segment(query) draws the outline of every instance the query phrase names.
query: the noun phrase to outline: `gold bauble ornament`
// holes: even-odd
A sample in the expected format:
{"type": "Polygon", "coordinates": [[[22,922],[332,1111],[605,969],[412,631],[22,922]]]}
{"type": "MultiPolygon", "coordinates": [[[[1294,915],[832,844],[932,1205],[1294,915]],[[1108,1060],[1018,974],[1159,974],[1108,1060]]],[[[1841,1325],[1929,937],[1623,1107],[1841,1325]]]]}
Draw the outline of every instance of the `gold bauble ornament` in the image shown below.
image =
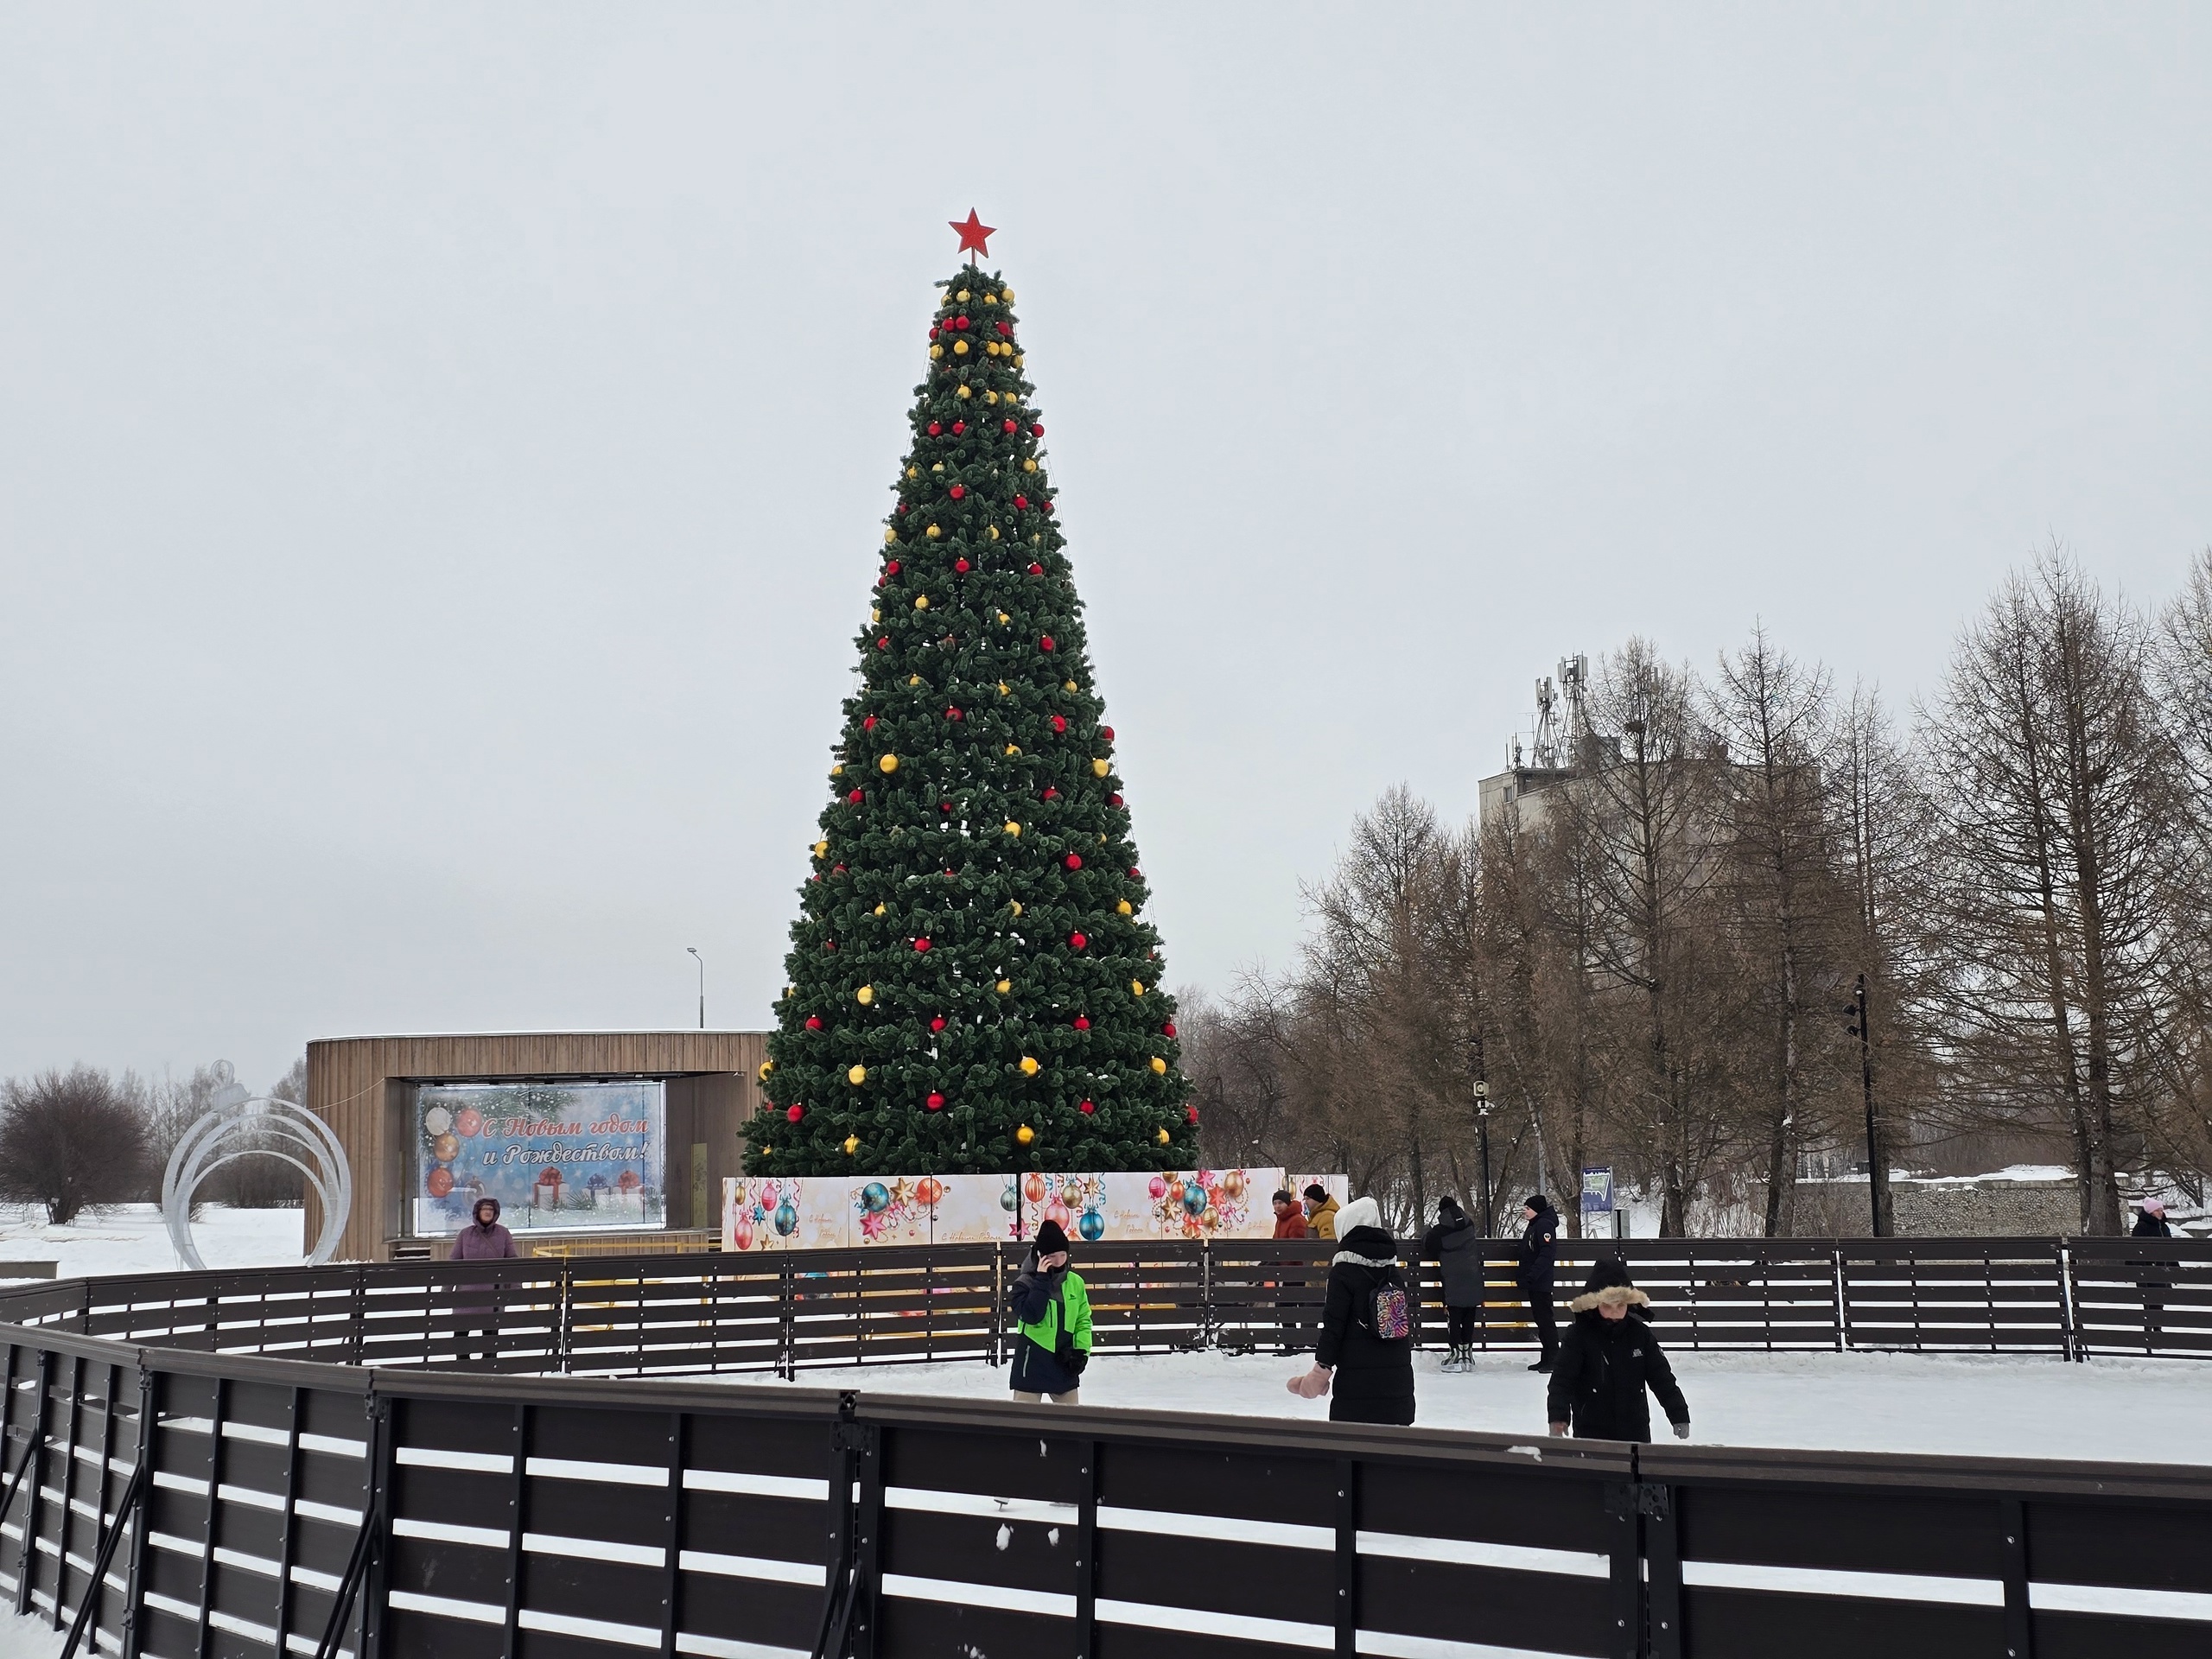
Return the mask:
{"type": "Polygon", "coordinates": [[[1018,837],[1021,833],[1021,826],[1019,822],[1009,820],[1004,825],[1005,833],[1018,837]]]}
{"type": "Polygon", "coordinates": [[[914,603],[914,609],[925,611],[930,606],[930,600],[926,594],[918,596],[914,603]]]}
{"type": "Polygon", "coordinates": [[[1010,910],[1013,916],[1018,918],[1022,912],[1023,908],[1019,900],[1010,902],[1010,910]]]}
{"type": "Polygon", "coordinates": [[[887,544],[896,544],[899,538],[896,528],[886,530],[885,541],[887,544]]]}
{"type": "Polygon", "coordinates": [[[963,289],[958,291],[955,296],[957,302],[964,304],[969,301],[970,295],[969,290],[963,289]]]}
{"type": "Polygon", "coordinates": [[[849,1084],[857,1086],[864,1084],[867,1077],[867,1071],[864,1065],[855,1064],[849,1069],[847,1076],[849,1084]]]}
{"type": "Polygon", "coordinates": [[[1020,1144],[1026,1146],[1032,1144],[1036,1137],[1035,1130],[1028,1125],[1023,1124],[1016,1130],[1016,1138],[1020,1144]]]}
{"type": "Polygon", "coordinates": [[[1005,682],[1001,681],[998,684],[998,691],[1002,696],[1010,695],[1010,689],[1005,682]]]}
{"type": "Polygon", "coordinates": [[[999,395],[996,391],[987,391],[984,394],[984,401],[989,404],[995,404],[999,400],[999,395]]]}
{"type": "Polygon", "coordinates": [[[1171,1137],[1168,1130],[1162,1127],[1156,1133],[1156,1139],[1159,1145],[1165,1146],[1170,1143],[1171,1137]]]}
{"type": "Polygon", "coordinates": [[[1038,470],[1038,464],[1034,458],[1026,458],[1023,464],[1023,471],[1033,474],[1038,470]]]}
{"type": "Polygon", "coordinates": [[[1014,360],[1017,367],[1020,366],[1024,360],[1023,355],[1017,352],[1014,360]]]}
{"type": "Polygon", "coordinates": [[[880,901],[872,913],[878,917],[881,917],[887,914],[887,906],[880,901]]]}
{"type": "Polygon", "coordinates": [[[942,534],[940,527],[933,524],[927,527],[925,533],[927,539],[939,539],[942,534]]]}
{"type": "Polygon", "coordinates": [[[1020,1062],[1020,1069],[1025,1077],[1033,1077],[1039,1071],[1039,1064],[1033,1057],[1023,1056],[1020,1062]]]}
{"type": "Polygon", "coordinates": [[[920,677],[917,674],[910,676],[908,683],[910,687],[918,686],[920,683],[920,677]]]}
{"type": "Polygon", "coordinates": [[[844,769],[842,764],[841,763],[831,767],[830,774],[832,778],[841,777],[844,769]]]}
{"type": "Polygon", "coordinates": [[[1000,531],[995,525],[988,526],[988,537],[989,540],[995,542],[1000,539],[1000,531]]]}
{"type": "Polygon", "coordinates": [[[1140,997],[1145,994],[1145,987],[1141,981],[1134,980],[1130,983],[1130,989],[1133,995],[1140,997]]]}
{"type": "Polygon", "coordinates": [[[941,461],[933,464],[931,470],[932,474],[942,474],[944,470],[944,464],[941,461]]]}
{"type": "Polygon", "coordinates": [[[1095,758],[1092,762],[1092,770],[1095,775],[1102,779],[1107,776],[1110,770],[1109,761],[1103,758],[1095,758]]]}
{"type": "Polygon", "coordinates": [[[880,758],[878,764],[880,771],[887,774],[893,773],[898,770],[899,763],[897,756],[893,753],[886,753],[880,758]]]}
{"type": "Polygon", "coordinates": [[[825,857],[829,852],[830,843],[825,840],[822,840],[814,844],[813,850],[814,855],[817,858],[825,857]]]}
{"type": "Polygon", "coordinates": [[[759,1071],[759,1076],[761,1081],[765,1082],[773,1071],[774,1067],[772,1060],[763,1063],[759,1071]]]}
{"type": "Polygon", "coordinates": [[[932,344],[929,348],[929,355],[931,359],[940,359],[944,355],[944,349],[941,344],[932,344]]]}
{"type": "Polygon", "coordinates": [[[988,304],[996,304],[998,297],[995,293],[987,292],[984,296],[984,303],[988,304]]]}
{"type": "Polygon", "coordinates": [[[953,350],[955,356],[963,356],[968,354],[969,349],[968,341],[960,339],[954,343],[953,350]]]}
{"type": "Polygon", "coordinates": [[[1005,747],[1005,755],[1011,756],[1019,755],[1021,752],[1017,745],[1008,743],[1005,747]]]}
{"type": "Polygon", "coordinates": [[[865,984],[856,989],[855,995],[856,1001],[864,1006],[872,1004],[874,995],[871,985],[865,984]]]}
{"type": "Polygon", "coordinates": [[[1117,904],[1117,912],[1124,917],[1133,914],[1133,907],[1128,900],[1123,899],[1117,904]]]}
{"type": "Polygon", "coordinates": [[[1072,679],[1064,682],[1064,690],[1071,693],[1078,690],[1077,683],[1072,679]]]}
{"type": "Polygon", "coordinates": [[[921,474],[918,466],[910,465],[906,471],[906,477],[910,480],[918,480],[921,474]]]}
{"type": "Polygon", "coordinates": [[[881,614],[880,607],[871,607],[871,623],[880,623],[881,614]]]}
{"type": "Polygon", "coordinates": [[[1002,302],[1010,304],[1014,302],[1015,297],[1014,291],[1008,288],[1002,288],[1000,294],[1000,298],[1002,302]]]}
{"type": "Polygon", "coordinates": [[[843,1149],[849,1156],[856,1154],[861,1144],[859,1138],[855,1135],[849,1135],[843,1143],[843,1149]]]}
{"type": "Polygon", "coordinates": [[[957,397],[961,399],[969,399],[972,395],[970,390],[967,385],[962,385],[957,388],[957,397]]]}
{"type": "Polygon", "coordinates": [[[995,988],[997,993],[1002,995],[1009,993],[1012,988],[1010,980],[1001,978],[996,982],[995,988]]]}
{"type": "Polygon", "coordinates": [[[1167,1064],[1163,1058],[1155,1056],[1150,1060],[1150,1066],[1155,1075],[1165,1075],[1167,1070],[1167,1064]]]}

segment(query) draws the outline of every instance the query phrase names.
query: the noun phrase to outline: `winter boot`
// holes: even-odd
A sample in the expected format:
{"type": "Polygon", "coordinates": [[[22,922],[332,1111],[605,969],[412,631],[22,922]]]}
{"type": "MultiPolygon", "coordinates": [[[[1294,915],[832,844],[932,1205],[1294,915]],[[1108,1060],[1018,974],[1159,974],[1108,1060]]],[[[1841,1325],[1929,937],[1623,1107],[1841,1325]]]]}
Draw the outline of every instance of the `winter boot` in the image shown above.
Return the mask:
{"type": "Polygon", "coordinates": [[[1447,1356],[1440,1368],[1443,1374],[1454,1374],[1462,1369],[1459,1348],[1453,1346],[1448,1350],[1447,1356]]]}

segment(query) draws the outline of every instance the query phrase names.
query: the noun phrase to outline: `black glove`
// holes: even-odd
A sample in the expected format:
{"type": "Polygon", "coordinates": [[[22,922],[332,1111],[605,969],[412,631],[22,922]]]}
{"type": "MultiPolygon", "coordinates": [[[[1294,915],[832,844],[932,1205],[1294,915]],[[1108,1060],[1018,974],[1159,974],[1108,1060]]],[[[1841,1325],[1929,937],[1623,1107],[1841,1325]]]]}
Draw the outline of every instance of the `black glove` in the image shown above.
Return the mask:
{"type": "Polygon", "coordinates": [[[1690,1435],[1690,1425],[1687,1421],[1673,1424],[1674,1436],[1680,1440],[1688,1440],[1690,1435]]]}

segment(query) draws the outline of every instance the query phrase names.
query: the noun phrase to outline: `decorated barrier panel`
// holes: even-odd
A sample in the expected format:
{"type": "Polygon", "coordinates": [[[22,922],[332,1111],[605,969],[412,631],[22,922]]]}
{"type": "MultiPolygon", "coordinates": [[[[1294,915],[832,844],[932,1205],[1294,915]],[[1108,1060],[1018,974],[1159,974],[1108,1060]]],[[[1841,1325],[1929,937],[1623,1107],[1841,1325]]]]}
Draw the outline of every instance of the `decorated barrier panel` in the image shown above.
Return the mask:
{"type": "Polygon", "coordinates": [[[1319,1184],[1342,1204],[1350,1196],[1346,1176],[1298,1173],[1274,1167],[1173,1172],[910,1176],[849,1179],[749,1176],[725,1178],[721,1206],[723,1249],[729,1252],[857,1248],[880,1245],[979,1243],[1030,1238],[1045,1220],[1055,1221],[1070,1237],[1087,1243],[1267,1239],[1274,1232],[1271,1194],[1319,1184]]]}

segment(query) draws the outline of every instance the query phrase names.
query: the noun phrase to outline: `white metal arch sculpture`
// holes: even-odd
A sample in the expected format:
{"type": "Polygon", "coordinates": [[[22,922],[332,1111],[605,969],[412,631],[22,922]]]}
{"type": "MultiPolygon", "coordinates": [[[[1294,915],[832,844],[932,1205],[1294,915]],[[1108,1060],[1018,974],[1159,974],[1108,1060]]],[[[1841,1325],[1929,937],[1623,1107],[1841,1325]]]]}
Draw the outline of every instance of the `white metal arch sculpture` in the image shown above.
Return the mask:
{"type": "Polygon", "coordinates": [[[193,1124],[177,1143],[168,1160],[162,1184],[162,1207],[168,1235],[179,1259],[194,1271],[206,1268],[191,1234],[190,1213],[194,1190],[206,1176],[226,1163],[255,1155],[275,1157],[298,1168],[315,1190],[323,1218],[321,1232],[307,1259],[311,1266],[327,1262],[334,1253],[350,1213],[353,1189],[350,1167],[340,1142],[327,1123],[292,1102],[251,1096],[223,1065],[216,1106],[193,1124]],[[225,1149],[225,1145],[244,1135],[258,1142],[225,1149]]]}

